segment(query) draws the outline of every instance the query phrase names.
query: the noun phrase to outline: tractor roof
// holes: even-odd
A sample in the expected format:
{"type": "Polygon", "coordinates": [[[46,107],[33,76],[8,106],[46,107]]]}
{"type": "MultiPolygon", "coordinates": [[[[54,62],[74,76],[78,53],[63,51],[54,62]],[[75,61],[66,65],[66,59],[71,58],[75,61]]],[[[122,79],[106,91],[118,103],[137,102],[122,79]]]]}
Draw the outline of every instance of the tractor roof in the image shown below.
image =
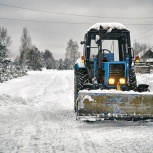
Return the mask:
{"type": "Polygon", "coordinates": [[[90,27],[87,31],[88,32],[91,30],[101,30],[99,29],[107,30],[111,28],[112,29],[120,29],[118,30],[126,29],[126,28],[123,24],[119,23],[111,22],[109,23],[97,23],[90,27]]]}

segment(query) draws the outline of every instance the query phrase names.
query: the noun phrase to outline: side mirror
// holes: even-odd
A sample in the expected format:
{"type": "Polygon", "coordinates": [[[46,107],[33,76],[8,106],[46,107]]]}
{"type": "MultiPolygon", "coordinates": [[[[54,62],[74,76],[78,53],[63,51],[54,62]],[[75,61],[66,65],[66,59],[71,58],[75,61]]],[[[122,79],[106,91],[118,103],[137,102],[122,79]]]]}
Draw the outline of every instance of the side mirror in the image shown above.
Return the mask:
{"type": "Polygon", "coordinates": [[[85,41],[81,41],[80,43],[81,45],[85,44],[85,41]]]}
{"type": "Polygon", "coordinates": [[[128,49],[131,49],[131,55],[133,59],[134,57],[134,49],[132,47],[128,47],[128,49]]]}

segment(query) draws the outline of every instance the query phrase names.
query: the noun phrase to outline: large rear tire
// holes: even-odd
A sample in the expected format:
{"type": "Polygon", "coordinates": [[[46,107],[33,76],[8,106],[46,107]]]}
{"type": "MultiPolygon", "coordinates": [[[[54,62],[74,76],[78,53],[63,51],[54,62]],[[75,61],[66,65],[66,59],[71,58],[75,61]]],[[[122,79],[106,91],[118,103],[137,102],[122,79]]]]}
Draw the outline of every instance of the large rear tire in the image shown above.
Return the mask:
{"type": "Polygon", "coordinates": [[[89,82],[89,77],[88,76],[87,69],[83,68],[85,69],[76,69],[74,75],[74,109],[76,113],[77,109],[77,102],[76,102],[78,97],[78,93],[79,91],[84,89],[84,85],[83,87],[84,84],[89,82]]]}
{"type": "Polygon", "coordinates": [[[137,84],[135,72],[133,69],[130,69],[129,72],[129,89],[135,91],[137,90],[137,84]]]}

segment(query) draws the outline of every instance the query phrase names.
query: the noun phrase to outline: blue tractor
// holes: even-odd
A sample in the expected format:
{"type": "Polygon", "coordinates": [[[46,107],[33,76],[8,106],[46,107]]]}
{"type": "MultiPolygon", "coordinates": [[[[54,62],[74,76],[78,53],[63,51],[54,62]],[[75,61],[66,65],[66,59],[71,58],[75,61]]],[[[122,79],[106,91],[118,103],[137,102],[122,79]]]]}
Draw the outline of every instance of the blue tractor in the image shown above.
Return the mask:
{"type": "MultiPolygon", "coordinates": [[[[130,33],[123,24],[117,23],[97,23],[88,29],[84,37],[84,41],[80,41],[84,46],[83,56],[76,61],[74,73],[74,108],[78,115],[79,116],[84,116],[96,114],[104,116],[104,114],[112,114],[111,118],[114,113],[113,105],[108,106],[107,102],[108,103],[112,102],[112,104],[117,102],[119,99],[123,99],[127,98],[128,102],[132,95],[135,99],[137,92],[149,91],[148,85],[142,84],[138,86],[134,69],[133,70],[134,50],[131,48],[130,33]],[[125,94],[126,91],[133,91],[132,94],[125,94]],[[114,103],[111,99],[115,99],[114,103]],[[119,95],[123,95],[120,98],[119,95]],[[110,112],[108,111],[110,108],[110,112]]],[[[126,100],[120,100],[120,104],[121,103],[126,100]]]]}

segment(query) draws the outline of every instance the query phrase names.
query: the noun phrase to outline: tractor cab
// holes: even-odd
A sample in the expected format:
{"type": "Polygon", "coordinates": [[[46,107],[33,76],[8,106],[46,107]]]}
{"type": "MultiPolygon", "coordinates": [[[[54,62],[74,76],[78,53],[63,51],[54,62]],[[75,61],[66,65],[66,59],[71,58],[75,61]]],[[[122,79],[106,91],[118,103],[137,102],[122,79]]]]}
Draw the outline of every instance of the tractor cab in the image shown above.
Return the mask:
{"type": "Polygon", "coordinates": [[[108,24],[102,23],[104,24],[97,24],[93,26],[86,32],[84,42],[81,43],[84,44],[84,63],[87,68],[87,69],[90,79],[96,81],[98,85],[98,88],[108,88],[106,89],[116,88],[118,83],[119,85],[120,83],[121,88],[126,91],[129,74],[129,70],[131,67],[134,54],[133,50],[131,49],[130,36],[130,32],[126,29],[124,25],[118,23],[110,24],[112,23],[108,24]]]}

